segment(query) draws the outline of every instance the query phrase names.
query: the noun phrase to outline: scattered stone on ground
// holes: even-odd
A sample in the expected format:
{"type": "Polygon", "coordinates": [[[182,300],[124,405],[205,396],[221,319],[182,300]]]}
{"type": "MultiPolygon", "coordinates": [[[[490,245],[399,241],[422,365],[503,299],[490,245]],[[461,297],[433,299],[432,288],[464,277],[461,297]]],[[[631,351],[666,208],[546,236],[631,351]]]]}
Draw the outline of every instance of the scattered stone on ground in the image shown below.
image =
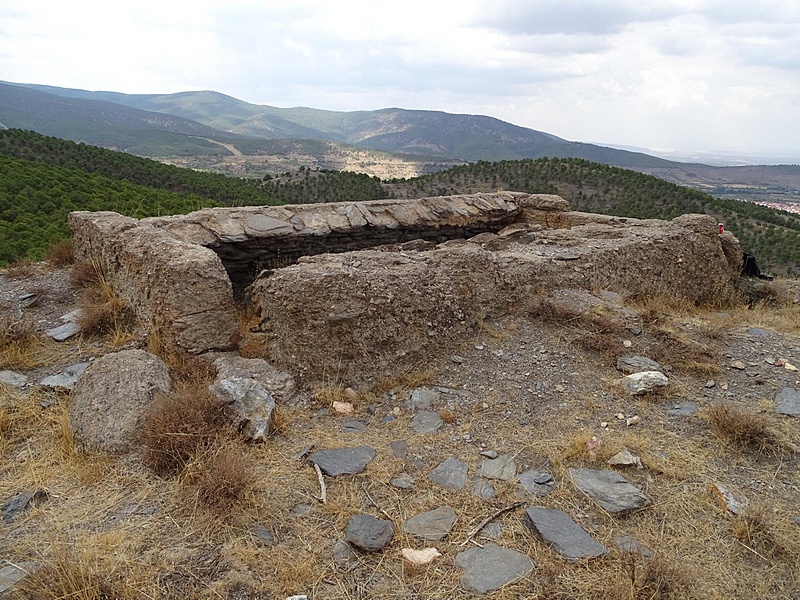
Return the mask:
{"type": "Polygon", "coordinates": [[[666,415],[673,417],[689,416],[697,413],[698,409],[696,403],[690,402],[681,402],[671,405],[666,411],[666,415]]]}
{"type": "Polygon", "coordinates": [[[526,523],[556,552],[570,561],[575,561],[585,558],[594,558],[608,554],[608,549],[594,539],[576,523],[572,519],[568,514],[560,510],[540,507],[529,507],[525,512],[527,519],[526,523]]]}
{"type": "Polygon", "coordinates": [[[731,361],[730,365],[729,365],[732,369],[741,370],[745,370],[747,367],[745,363],[743,361],[739,360],[733,360],[735,361],[731,361]]]}
{"type": "Polygon", "coordinates": [[[502,534],[502,525],[495,521],[493,521],[485,525],[476,536],[477,538],[482,539],[492,539],[496,540],[500,538],[502,534]]]}
{"type": "Polygon", "coordinates": [[[422,411],[432,411],[439,399],[441,394],[437,391],[429,388],[418,388],[411,391],[409,399],[406,403],[406,407],[410,410],[415,412],[422,411]]]}
{"type": "Polygon", "coordinates": [[[711,489],[724,508],[734,515],[739,515],[746,509],[749,503],[745,498],[726,485],[716,482],[711,485],[711,489]]]}
{"type": "Polygon", "coordinates": [[[158,357],[136,348],[103,355],[90,364],[75,384],[71,392],[70,425],[78,442],[88,448],[111,452],[124,452],[130,449],[139,427],[157,392],[169,392],[171,384],[168,366],[158,357]]]}
{"type": "Polygon", "coordinates": [[[643,356],[633,355],[628,355],[618,358],[616,368],[626,374],[634,374],[639,372],[652,371],[662,372],[663,368],[658,362],[643,356]]]}
{"type": "Polygon", "coordinates": [[[402,526],[404,531],[419,538],[424,542],[437,541],[442,539],[449,534],[457,519],[455,511],[450,506],[443,506],[436,509],[416,515],[406,520],[402,526]]]}
{"type": "Polygon", "coordinates": [[[65,390],[69,391],[73,389],[74,385],[89,365],[89,362],[81,362],[69,366],[59,373],[54,375],[48,376],[41,380],[40,385],[57,390],[65,390]]]}
{"type": "Polygon", "coordinates": [[[662,373],[658,371],[642,371],[626,376],[616,381],[632,395],[636,396],[646,394],[668,385],[669,381],[667,377],[662,373]]]}
{"type": "Polygon", "coordinates": [[[793,388],[788,387],[784,387],[779,393],[776,398],[776,412],[779,414],[795,417],[800,417],[800,392],[793,388]]]}
{"type": "Polygon", "coordinates": [[[496,479],[504,481],[511,481],[516,475],[517,466],[512,455],[501,455],[495,458],[484,458],[478,469],[477,475],[489,479],[496,479]]]}
{"type": "Polygon", "coordinates": [[[407,473],[401,473],[396,476],[390,480],[390,485],[397,488],[402,489],[413,489],[415,486],[415,482],[412,476],[407,473]]]}
{"type": "Polygon", "coordinates": [[[214,360],[214,365],[217,370],[217,379],[220,380],[235,377],[254,379],[266,388],[277,403],[289,404],[296,396],[296,385],[294,377],[290,374],[275,368],[263,359],[253,358],[249,359],[234,355],[225,354],[214,360]]]}
{"type": "Polygon", "coordinates": [[[344,415],[349,415],[354,413],[355,409],[353,404],[349,402],[337,401],[333,401],[331,406],[334,412],[344,415]]]}
{"type": "Polygon", "coordinates": [[[496,495],[496,489],[487,481],[481,478],[475,478],[472,482],[472,494],[483,500],[488,500],[496,495]]]}
{"type": "Polygon", "coordinates": [[[441,557],[443,555],[434,547],[431,547],[418,550],[410,548],[404,548],[400,551],[403,557],[412,564],[419,566],[427,565],[437,558],[441,557]]]}
{"type": "Polygon", "coordinates": [[[270,547],[274,544],[275,540],[272,531],[266,527],[262,525],[254,525],[249,528],[250,533],[264,546],[270,547]]]}
{"type": "Polygon", "coordinates": [[[651,549],[636,538],[626,534],[618,536],[613,539],[614,544],[620,551],[632,554],[638,554],[647,558],[652,558],[656,555],[651,549]]]}
{"type": "Polygon", "coordinates": [[[408,444],[406,440],[394,440],[390,442],[390,447],[395,457],[401,459],[405,459],[407,455],[408,449],[408,444]]]}
{"type": "Polygon", "coordinates": [[[377,453],[373,448],[364,445],[357,447],[348,447],[336,449],[324,450],[315,453],[308,458],[309,462],[317,464],[325,475],[336,476],[348,474],[357,474],[363,471],[369,463],[376,457],[377,453]]]}
{"type": "Polygon", "coordinates": [[[624,448],[608,460],[609,465],[620,467],[629,467],[634,466],[638,469],[644,468],[642,463],[640,457],[634,454],[628,448],[624,448]]]}
{"type": "Polygon", "coordinates": [[[428,475],[428,479],[441,486],[449,489],[458,490],[462,489],[467,482],[468,474],[468,466],[461,461],[453,457],[449,457],[438,466],[428,475]]]}
{"type": "Polygon", "coordinates": [[[620,474],[610,470],[604,470],[580,468],[572,468],[568,471],[573,482],[579,489],[585,493],[605,511],[613,515],[623,514],[630,511],[642,508],[650,504],[650,500],[644,495],[640,489],[632,485],[620,474]]]}
{"type": "Polygon", "coordinates": [[[424,410],[414,415],[409,423],[410,428],[417,433],[422,434],[432,434],[439,430],[443,425],[443,421],[437,413],[430,411],[424,410]]]}
{"type": "Polygon", "coordinates": [[[342,540],[337,539],[333,542],[332,551],[333,561],[337,568],[344,570],[349,570],[358,565],[358,556],[349,544],[342,540]]]}
{"type": "Polygon", "coordinates": [[[13,587],[27,576],[35,571],[37,567],[33,562],[26,561],[21,563],[9,564],[0,569],[0,596],[5,597],[5,593],[10,591],[13,587]]]}
{"type": "Polygon", "coordinates": [[[341,423],[341,429],[343,433],[350,434],[356,434],[364,432],[367,426],[365,422],[355,418],[344,418],[341,423]]]}
{"type": "Polygon", "coordinates": [[[64,341],[76,335],[81,332],[81,326],[79,323],[71,322],[66,322],[66,323],[48,330],[47,330],[46,334],[58,342],[64,341]]]}
{"type": "Polygon", "coordinates": [[[257,379],[234,376],[216,381],[209,388],[213,396],[219,400],[225,407],[230,419],[247,440],[254,441],[266,441],[271,432],[273,415],[275,403],[271,393],[257,379]]]}
{"type": "Polygon", "coordinates": [[[0,384],[11,387],[19,388],[25,386],[28,382],[28,377],[24,374],[9,370],[0,370],[0,384]]]}
{"type": "Polygon", "coordinates": [[[527,555],[512,549],[505,548],[494,543],[488,543],[483,547],[471,548],[456,555],[456,565],[464,571],[460,581],[462,586],[467,590],[483,594],[493,590],[497,590],[526,576],[534,569],[534,563],[527,555]]]}
{"type": "Polygon", "coordinates": [[[387,520],[377,518],[371,515],[361,514],[351,517],[345,530],[345,540],[360,549],[366,552],[374,552],[379,551],[386,547],[392,540],[394,532],[394,526],[392,522],[387,520]]]}
{"type": "MultiPolygon", "coordinates": [[[[543,497],[552,492],[555,486],[555,482],[550,474],[541,472],[535,469],[529,469],[519,475],[518,481],[521,487],[528,493],[536,497],[543,497]]],[[[520,491],[520,496],[524,495],[524,492],[520,491]]]]}
{"type": "Polygon", "coordinates": [[[20,492],[4,503],[0,509],[5,523],[10,523],[20,517],[29,509],[48,500],[49,496],[45,490],[41,489],[33,491],[20,492]]]}

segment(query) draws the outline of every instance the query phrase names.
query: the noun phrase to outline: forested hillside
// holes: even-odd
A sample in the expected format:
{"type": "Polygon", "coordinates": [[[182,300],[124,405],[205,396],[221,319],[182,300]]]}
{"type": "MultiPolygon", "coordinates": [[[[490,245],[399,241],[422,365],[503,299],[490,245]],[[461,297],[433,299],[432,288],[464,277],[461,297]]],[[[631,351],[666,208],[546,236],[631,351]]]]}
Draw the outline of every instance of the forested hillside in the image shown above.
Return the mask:
{"type": "Polygon", "coordinates": [[[403,198],[503,190],[561,194],[577,210],[640,218],[670,218],[689,212],[712,214],[740,239],[745,251],[754,254],[765,269],[781,274],[797,276],[800,272],[800,217],[746,202],[722,199],[645,174],[580,159],[546,159],[491,162],[481,161],[413,179],[382,181],[361,173],[312,170],[306,167],[275,177],[267,174],[260,179],[243,179],[175,167],[126,154],[18,130],[0,131],[0,264],[25,256],[38,259],[51,244],[67,236],[66,216],[70,210],[111,210],[135,217],[186,212],[206,206],[299,203],[330,201],[360,201],[390,197],[403,198]]]}
{"type": "Polygon", "coordinates": [[[705,193],[638,172],[579,159],[545,159],[492,162],[481,161],[409,180],[394,180],[384,185],[393,197],[411,197],[502,190],[560,194],[569,201],[574,210],[631,217],[668,219],[687,213],[703,213],[712,215],[738,237],[745,251],[755,255],[763,267],[776,273],[794,276],[800,274],[800,217],[784,211],[780,211],[747,202],[715,198],[705,193]]]}

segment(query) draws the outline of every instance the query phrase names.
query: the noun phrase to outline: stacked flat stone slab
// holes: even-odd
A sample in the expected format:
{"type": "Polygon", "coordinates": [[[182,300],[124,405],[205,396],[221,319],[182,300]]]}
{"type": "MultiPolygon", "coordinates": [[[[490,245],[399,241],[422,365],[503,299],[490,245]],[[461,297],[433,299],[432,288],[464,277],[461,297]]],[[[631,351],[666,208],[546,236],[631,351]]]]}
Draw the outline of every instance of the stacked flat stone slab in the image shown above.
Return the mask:
{"type": "Polygon", "coordinates": [[[527,307],[530,300],[563,288],[583,290],[606,289],[622,294],[677,293],[693,301],[709,300],[732,289],[740,268],[741,254],[737,240],[729,232],[719,236],[716,221],[710,216],[688,215],[669,221],[644,221],[569,211],[567,203],[558,196],[503,192],[409,200],[207,209],[184,215],[136,220],[113,213],[70,213],[77,258],[98,260],[110,284],[168,351],[197,353],[230,347],[237,337],[233,293],[246,287],[270,339],[270,362],[295,374],[313,375],[345,365],[346,370],[376,373],[415,365],[434,342],[440,347],[477,318],[527,307]],[[394,252],[365,250],[379,245],[394,252]]]}

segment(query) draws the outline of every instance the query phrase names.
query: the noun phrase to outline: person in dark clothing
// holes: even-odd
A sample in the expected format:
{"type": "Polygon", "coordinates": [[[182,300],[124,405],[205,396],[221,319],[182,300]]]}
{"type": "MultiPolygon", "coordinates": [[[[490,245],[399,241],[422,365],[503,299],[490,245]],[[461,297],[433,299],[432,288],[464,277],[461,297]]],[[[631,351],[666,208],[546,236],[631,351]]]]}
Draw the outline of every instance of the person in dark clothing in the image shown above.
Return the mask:
{"type": "Polygon", "coordinates": [[[747,253],[743,253],[743,264],[742,266],[741,275],[749,277],[757,277],[757,278],[770,281],[773,280],[773,276],[762,273],[755,257],[747,253]]]}

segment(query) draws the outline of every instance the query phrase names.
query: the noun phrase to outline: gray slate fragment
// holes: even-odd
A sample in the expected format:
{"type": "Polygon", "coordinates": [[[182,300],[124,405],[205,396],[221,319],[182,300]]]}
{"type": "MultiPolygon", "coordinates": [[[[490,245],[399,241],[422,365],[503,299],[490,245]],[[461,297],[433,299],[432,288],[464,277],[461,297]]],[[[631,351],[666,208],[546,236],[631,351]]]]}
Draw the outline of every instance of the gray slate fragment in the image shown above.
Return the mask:
{"type": "Polygon", "coordinates": [[[11,565],[10,564],[0,569],[0,595],[3,595],[21,581],[28,575],[34,572],[37,567],[35,563],[27,561],[11,565]]]}
{"type": "Polygon", "coordinates": [[[409,474],[405,473],[401,473],[390,480],[390,485],[397,488],[402,489],[413,489],[415,486],[415,482],[413,478],[409,474]]]}
{"type": "Polygon", "coordinates": [[[618,381],[633,396],[643,395],[665,386],[669,383],[668,378],[662,373],[658,371],[644,371],[628,375],[618,381]]]}
{"type": "Polygon", "coordinates": [[[656,555],[651,549],[635,537],[626,534],[618,536],[613,539],[614,544],[620,551],[632,554],[638,554],[647,558],[652,558],[656,555]]]}
{"type": "Polygon", "coordinates": [[[533,529],[554,551],[572,562],[585,558],[593,558],[605,555],[609,553],[607,548],[595,540],[585,531],[566,513],[557,509],[549,509],[541,507],[529,507],[525,512],[527,519],[527,525],[533,529]]]}
{"type": "Polygon", "coordinates": [[[770,331],[762,328],[752,327],[747,329],[747,334],[757,337],[768,337],[772,334],[770,331]]]}
{"type": "Polygon", "coordinates": [[[358,563],[358,557],[349,544],[341,540],[334,540],[332,548],[333,561],[337,568],[344,570],[349,570],[355,567],[358,563]]]}
{"type": "Polygon", "coordinates": [[[478,478],[472,481],[472,494],[484,500],[488,500],[495,496],[496,492],[495,488],[487,481],[484,479],[478,478]]]}
{"type": "Polygon", "coordinates": [[[353,417],[349,417],[342,420],[341,424],[341,428],[343,433],[351,434],[355,434],[362,433],[366,428],[366,423],[353,417]]]}
{"type": "Polygon", "coordinates": [[[266,527],[262,525],[252,525],[249,530],[259,541],[263,546],[270,547],[274,545],[274,537],[271,531],[266,527]]]}
{"type": "Polygon", "coordinates": [[[441,486],[449,489],[458,490],[462,489],[467,482],[468,472],[468,466],[461,461],[450,456],[438,466],[428,475],[428,479],[441,486]]]}
{"type": "Polygon", "coordinates": [[[662,371],[663,367],[657,362],[644,356],[632,355],[620,357],[617,361],[616,368],[626,374],[630,374],[647,371],[662,371]]]}
{"type": "Polygon", "coordinates": [[[387,520],[379,519],[370,515],[362,514],[351,517],[345,530],[345,540],[364,551],[369,552],[375,552],[381,550],[391,542],[394,532],[394,526],[392,522],[387,520]]]}
{"type": "Polygon", "coordinates": [[[37,303],[39,299],[39,295],[36,293],[24,293],[17,298],[19,308],[23,309],[28,308],[32,306],[37,303]]]}
{"type": "Polygon", "coordinates": [[[482,594],[499,589],[528,575],[534,569],[534,563],[527,555],[512,549],[508,549],[493,543],[487,543],[483,548],[477,547],[458,553],[456,557],[456,565],[464,570],[460,583],[465,589],[482,594]]]}
{"type": "Polygon", "coordinates": [[[4,503],[0,509],[3,515],[3,519],[5,523],[10,523],[22,515],[28,509],[40,503],[47,501],[49,497],[46,491],[42,489],[38,489],[32,492],[28,491],[19,493],[4,503]]]}
{"type": "Polygon", "coordinates": [[[430,411],[422,411],[414,415],[414,416],[409,423],[409,427],[417,433],[422,434],[431,434],[439,430],[443,424],[441,417],[437,413],[430,411]]]}
{"type": "Polygon", "coordinates": [[[784,387],[779,393],[776,398],[776,413],[796,417],[800,417],[800,394],[795,388],[784,387]]]}
{"type": "Polygon", "coordinates": [[[698,409],[696,404],[692,402],[681,402],[671,406],[671,407],[666,410],[666,415],[673,417],[689,416],[697,413],[698,409]]]}
{"type": "Polygon", "coordinates": [[[503,454],[495,458],[485,458],[479,467],[477,475],[490,479],[496,479],[504,481],[511,481],[516,475],[516,471],[517,467],[512,455],[507,455],[503,454]]]}
{"type": "Polygon", "coordinates": [[[619,473],[609,470],[603,470],[580,468],[571,468],[569,472],[574,484],[609,514],[621,514],[644,507],[650,504],[650,500],[636,487],[631,484],[619,473]]]}
{"type": "Polygon", "coordinates": [[[46,334],[57,341],[64,341],[80,333],[82,327],[77,323],[71,322],[67,322],[59,326],[48,330],[47,330],[46,334]]]}
{"type": "Polygon", "coordinates": [[[408,533],[420,538],[423,542],[438,541],[447,536],[450,532],[457,519],[455,511],[449,506],[445,506],[414,516],[406,520],[403,524],[403,530],[408,533]]]}
{"type": "Polygon", "coordinates": [[[412,390],[409,399],[406,403],[406,407],[410,410],[415,411],[429,411],[433,409],[435,405],[439,400],[440,396],[440,392],[427,388],[417,388],[412,390]]]}
{"type": "Polygon", "coordinates": [[[487,524],[483,527],[477,535],[477,538],[482,539],[499,539],[502,534],[502,525],[495,521],[487,524]]]}
{"type": "Polygon", "coordinates": [[[390,442],[390,447],[395,457],[401,459],[405,459],[407,455],[408,451],[408,444],[406,440],[394,440],[390,442]]]}
{"type": "Polygon", "coordinates": [[[72,390],[77,381],[89,365],[89,362],[81,362],[66,367],[61,373],[43,378],[40,383],[40,385],[54,389],[72,390]]]}
{"type": "Polygon", "coordinates": [[[12,387],[22,387],[28,383],[28,377],[23,374],[9,370],[0,370],[0,384],[12,387]]]}
{"type": "Polygon", "coordinates": [[[251,378],[231,377],[215,381],[209,388],[212,395],[225,405],[234,423],[247,439],[254,441],[266,441],[271,431],[275,402],[270,392],[258,381],[251,378]]]}
{"type": "Polygon", "coordinates": [[[217,379],[224,379],[238,377],[254,379],[264,386],[278,403],[287,403],[294,399],[296,392],[296,384],[292,375],[277,369],[262,359],[249,359],[232,355],[224,355],[214,361],[214,365],[217,369],[217,379]]]}
{"type": "Polygon", "coordinates": [[[552,492],[555,486],[551,474],[543,473],[535,469],[529,469],[519,475],[518,481],[521,487],[527,492],[537,497],[543,497],[552,492]]]}
{"type": "Polygon", "coordinates": [[[365,445],[364,446],[343,448],[319,451],[308,458],[309,462],[317,464],[326,475],[335,476],[346,474],[356,474],[361,472],[365,469],[366,465],[374,459],[377,453],[374,449],[365,445]]]}

